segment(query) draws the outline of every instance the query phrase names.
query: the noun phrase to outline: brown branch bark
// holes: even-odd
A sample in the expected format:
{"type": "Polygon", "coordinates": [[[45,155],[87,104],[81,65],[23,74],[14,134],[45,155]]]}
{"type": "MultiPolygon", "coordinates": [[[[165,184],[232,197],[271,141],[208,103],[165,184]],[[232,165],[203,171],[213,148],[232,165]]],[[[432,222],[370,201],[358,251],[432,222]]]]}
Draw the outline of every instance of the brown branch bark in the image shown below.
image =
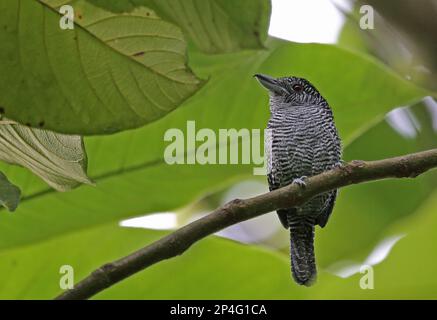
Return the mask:
{"type": "Polygon", "coordinates": [[[426,151],[404,156],[369,162],[356,160],[337,168],[309,178],[306,182],[306,187],[302,188],[296,185],[292,185],[255,197],[244,200],[236,199],[217,209],[208,215],[183,227],[161,239],[131,254],[116,261],[103,265],[77,284],[74,288],[66,291],[55,299],[87,299],[130,276],[150,266],[163,260],[172,258],[182,254],[192,245],[207,236],[232,225],[281,208],[287,208],[301,205],[316,195],[331,190],[353,184],[362,183],[367,181],[391,178],[415,177],[437,166],[437,148],[426,151]]]}

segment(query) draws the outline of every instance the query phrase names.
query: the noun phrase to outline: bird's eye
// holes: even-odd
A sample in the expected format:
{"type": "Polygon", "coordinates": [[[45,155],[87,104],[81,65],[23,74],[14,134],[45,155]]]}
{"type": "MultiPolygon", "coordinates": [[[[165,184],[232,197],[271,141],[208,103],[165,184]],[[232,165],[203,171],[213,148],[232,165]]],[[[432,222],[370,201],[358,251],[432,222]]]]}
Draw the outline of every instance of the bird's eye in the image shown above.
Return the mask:
{"type": "Polygon", "coordinates": [[[296,92],[302,92],[304,88],[303,87],[302,85],[298,84],[294,84],[292,87],[292,89],[296,92]]]}

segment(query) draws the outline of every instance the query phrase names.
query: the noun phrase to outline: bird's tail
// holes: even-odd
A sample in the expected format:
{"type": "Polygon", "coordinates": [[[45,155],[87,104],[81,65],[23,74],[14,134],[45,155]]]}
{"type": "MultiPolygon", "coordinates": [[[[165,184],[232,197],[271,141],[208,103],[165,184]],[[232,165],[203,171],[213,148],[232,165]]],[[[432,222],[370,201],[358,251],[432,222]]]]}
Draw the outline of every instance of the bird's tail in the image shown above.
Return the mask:
{"type": "Polygon", "coordinates": [[[293,278],[300,285],[310,286],[315,282],[317,274],[314,250],[314,224],[304,220],[295,221],[294,219],[289,221],[290,235],[290,244],[291,266],[293,278]]]}

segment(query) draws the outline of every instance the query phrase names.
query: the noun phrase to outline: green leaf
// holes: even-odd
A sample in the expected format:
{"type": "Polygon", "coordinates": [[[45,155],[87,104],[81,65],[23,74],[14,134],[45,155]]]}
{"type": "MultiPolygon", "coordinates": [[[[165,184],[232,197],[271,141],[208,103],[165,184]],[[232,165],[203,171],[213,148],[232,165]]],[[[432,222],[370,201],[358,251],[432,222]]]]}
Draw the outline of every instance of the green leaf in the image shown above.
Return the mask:
{"type": "MultiPolygon", "coordinates": [[[[305,290],[292,283],[289,269],[288,260],[279,255],[254,247],[243,246],[226,240],[210,238],[203,241],[178,258],[163,262],[148,269],[111,288],[95,298],[102,299],[190,299],[232,299],[244,297],[248,299],[297,298],[304,296],[305,290]]],[[[106,226],[70,235],[63,236],[54,240],[6,251],[0,252],[0,299],[51,299],[63,291],[59,287],[61,277],[60,270],[61,266],[66,265],[73,267],[75,281],[81,279],[101,265],[120,257],[149,243],[164,235],[164,233],[135,229],[106,226]]]]}
{"type": "Polygon", "coordinates": [[[0,19],[2,23],[0,30],[0,42],[4,44],[0,53],[0,109],[6,117],[34,127],[42,127],[59,132],[72,134],[102,134],[138,127],[162,117],[177,107],[200,87],[200,82],[186,66],[186,44],[182,32],[175,26],[158,18],[151,10],[142,7],[128,14],[115,14],[93,6],[84,1],[66,2],[72,4],[75,14],[74,29],[62,30],[60,26],[59,1],[51,0],[42,1],[32,0],[5,0],[0,3],[0,19]]]}
{"type": "MultiPolygon", "coordinates": [[[[54,194],[46,191],[39,185],[30,182],[23,191],[25,195],[15,219],[5,218],[0,220],[0,247],[5,248],[53,237],[65,232],[69,232],[146,213],[168,211],[185,205],[205,194],[211,192],[243,177],[251,176],[254,165],[167,165],[164,160],[164,150],[169,143],[163,143],[164,133],[171,128],[179,128],[186,132],[187,120],[195,120],[197,128],[210,128],[214,130],[221,128],[265,128],[268,116],[268,96],[252,76],[259,71],[276,75],[297,74],[305,76],[317,85],[333,106],[342,138],[348,141],[369,126],[369,122],[379,119],[394,106],[405,104],[422,96],[424,92],[393,74],[372,60],[329,45],[305,45],[280,42],[268,51],[251,51],[215,56],[192,54],[192,64],[202,76],[211,75],[211,79],[195,97],[160,121],[140,129],[105,137],[90,137],[86,139],[87,150],[92,160],[89,169],[90,176],[97,184],[97,188],[83,187],[67,194],[54,194]]],[[[9,172],[4,170],[13,181],[27,181],[28,177],[19,171],[9,172]]]]}
{"type": "Polygon", "coordinates": [[[362,30],[360,27],[360,23],[361,13],[357,10],[354,9],[352,13],[346,14],[346,20],[342,28],[338,38],[337,43],[340,46],[364,53],[372,54],[369,49],[368,44],[365,40],[366,30],[362,30]]]}
{"type": "Polygon", "coordinates": [[[0,159],[8,163],[22,166],[30,170],[35,174],[40,177],[48,184],[55,189],[59,191],[65,191],[70,190],[83,183],[90,184],[91,182],[86,174],[87,160],[82,138],[81,136],[64,135],[44,130],[31,128],[10,122],[4,124],[0,123],[0,159]]]}
{"type": "Polygon", "coordinates": [[[435,289],[437,285],[437,279],[434,275],[437,268],[437,253],[435,249],[437,221],[436,211],[437,205],[437,193],[435,192],[417,208],[414,215],[400,221],[385,232],[384,237],[404,235],[395,245],[385,260],[373,267],[374,289],[370,290],[361,290],[360,285],[360,279],[366,274],[357,274],[341,282],[335,281],[327,281],[322,284],[315,298],[348,299],[437,299],[437,293],[435,289]]]}
{"type": "Polygon", "coordinates": [[[106,9],[118,12],[129,11],[138,6],[143,6],[151,8],[161,17],[179,26],[199,50],[208,53],[222,53],[238,51],[244,49],[252,49],[263,48],[267,33],[271,9],[270,0],[241,0],[237,1],[229,0],[133,0],[126,2],[118,2],[103,0],[87,0],[106,9]]]}
{"type": "Polygon", "coordinates": [[[19,188],[10,182],[9,181],[5,175],[1,172],[0,173],[0,204],[8,210],[11,211],[15,211],[17,207],[20,200],[20,198],[21,192],[19,188]]]}

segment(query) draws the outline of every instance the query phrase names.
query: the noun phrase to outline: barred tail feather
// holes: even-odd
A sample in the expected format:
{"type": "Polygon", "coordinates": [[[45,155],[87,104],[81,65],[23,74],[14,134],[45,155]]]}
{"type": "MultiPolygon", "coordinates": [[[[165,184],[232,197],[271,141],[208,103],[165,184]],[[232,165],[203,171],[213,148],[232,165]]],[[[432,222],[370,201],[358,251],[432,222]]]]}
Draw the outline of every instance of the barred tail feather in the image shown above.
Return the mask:
{"type": "Polygon", "coordinates": [[[291,263],[292,275],[295,281],[301,285],[310,286],[315,282],[317,274],[314,251],[314,232],[315,228],[313,224],[304,220],[297,221],[289,221],[290,235],[290,247],[291,263]]]}

